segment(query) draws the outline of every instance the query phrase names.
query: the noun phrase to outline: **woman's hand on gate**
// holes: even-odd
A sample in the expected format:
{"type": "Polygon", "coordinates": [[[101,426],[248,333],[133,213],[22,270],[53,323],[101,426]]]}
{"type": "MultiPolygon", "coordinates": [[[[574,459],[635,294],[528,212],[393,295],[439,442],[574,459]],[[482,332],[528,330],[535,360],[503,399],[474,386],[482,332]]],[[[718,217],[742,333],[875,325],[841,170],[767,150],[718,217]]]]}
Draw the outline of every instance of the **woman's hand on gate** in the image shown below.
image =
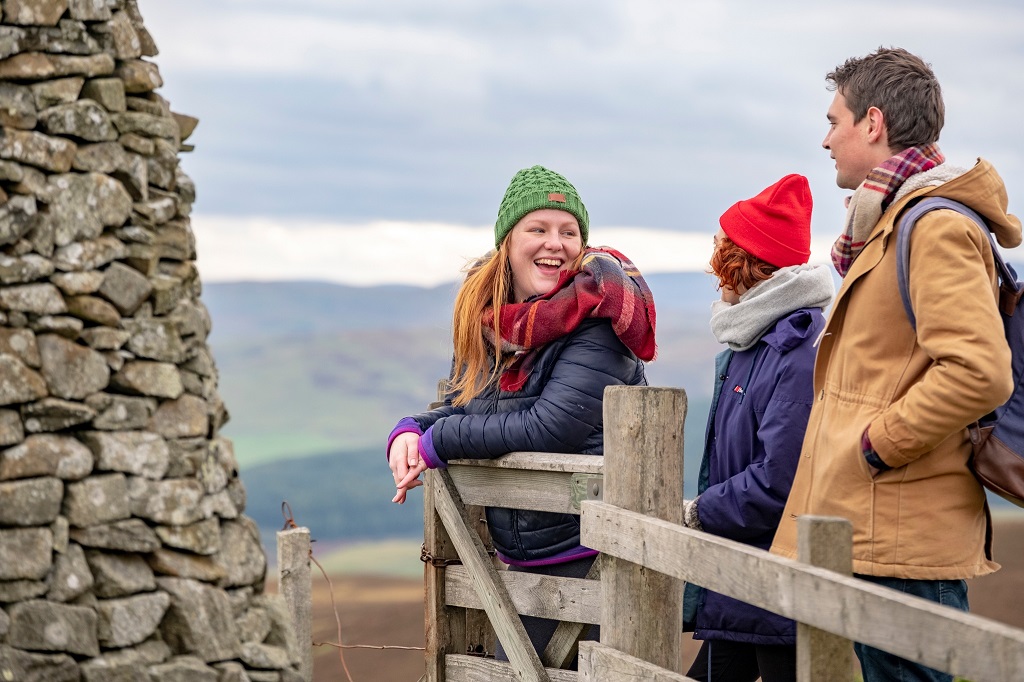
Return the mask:
{"type": "Polygon", "coordinates": [[[392,502],[401,504],[405,501],[407,491],[424,484],[417,478],[427,468],[419,456],[418,444],[419,436],[414,432],[401,433],[393,440],[389,454],[389,463],[396,486],[397,492],[392,502]]]}
{"type": "Polygon", "coordinates": [[[419,480],[420,474],[428,468],[422,460],[414,467],[410,468],[404,479],[397,484],[398,492],[392,501],[400,504],[404,503],[408,490],[423,485],[423,481],[419,480]]]}

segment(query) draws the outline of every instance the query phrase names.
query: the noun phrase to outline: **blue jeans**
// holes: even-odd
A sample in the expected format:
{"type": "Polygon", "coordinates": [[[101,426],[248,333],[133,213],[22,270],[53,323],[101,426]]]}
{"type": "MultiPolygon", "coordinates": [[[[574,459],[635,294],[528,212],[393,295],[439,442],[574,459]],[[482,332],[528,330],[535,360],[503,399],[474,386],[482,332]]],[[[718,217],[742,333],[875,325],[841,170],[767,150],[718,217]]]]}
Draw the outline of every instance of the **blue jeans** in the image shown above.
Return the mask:
{"type": "MultiPolygon", "coordinates": [[[[953,676],[901,658],[878,649],[855,642],[854,649],[861,665],[864,682],[952,682],[953,676]]],[[[908,594],[924,598],[930,601],[964,611],[969,611],[966,582],[962,580],[916,580],[857,575],[861,579],[908,594]]]]}

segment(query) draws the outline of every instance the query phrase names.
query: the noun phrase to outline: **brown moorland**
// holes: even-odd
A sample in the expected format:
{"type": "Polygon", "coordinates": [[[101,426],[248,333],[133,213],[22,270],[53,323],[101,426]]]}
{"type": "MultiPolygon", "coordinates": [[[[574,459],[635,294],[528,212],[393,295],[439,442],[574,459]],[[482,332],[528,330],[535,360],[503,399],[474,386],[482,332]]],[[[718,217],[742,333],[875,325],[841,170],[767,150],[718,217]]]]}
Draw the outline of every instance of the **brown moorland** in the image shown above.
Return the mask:
{"type": "MultiPolygon", "coordinates": [[[[417,580],[365,576],[331,576],[334,598],[341,624],[342,641],[349,645],[423,647],[423,619],[422,582],[417,580]]],[[[1007,515],[996,518],[995,557],[1003,566],[996,574],[970,581],[970,597],[973,613],[1024,629],[1024,515],[1007,515]]],[[[345,649],[344,655],[352,682],[418,682],[424,670],[422,651],[394,649],[345,649]]],[[[338,642],[338,628],[327,583],[321,575],[314,575],[314,642],[338,642]]],[[[314,682],[348,682],[336,647],[320,646],[314,649],[314,682]]],[[[684,634],[684,655],[688,661],[696,654],[697,643],[684,634]]]]}

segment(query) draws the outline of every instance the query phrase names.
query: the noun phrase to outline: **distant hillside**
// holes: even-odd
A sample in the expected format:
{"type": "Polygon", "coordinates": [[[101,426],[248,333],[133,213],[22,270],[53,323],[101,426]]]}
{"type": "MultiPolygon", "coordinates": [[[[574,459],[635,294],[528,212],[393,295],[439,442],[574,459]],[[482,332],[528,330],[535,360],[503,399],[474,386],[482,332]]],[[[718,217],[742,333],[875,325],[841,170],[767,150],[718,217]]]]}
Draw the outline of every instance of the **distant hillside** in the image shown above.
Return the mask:
{"type": "MultiPolygon", "coordinates": [[[[384,440],[398,418],[422,410],[435,397],[437,380],[448,374],[451,354],[450,319],[455,284],[429,288],[397,286],[359,288],[319,282],[206,283],[202,297],[214,320],[211,342],[220,375],[219,388],[232,417],[223,432],[234,441],[248,495],[247,511],[259,524],[270,552],[274,531],[282,527],[281,502],[288,500],[297,520],[323,541],[348,541],[389,537],[417,537],[422,531],[422,498],[416,490],[404,507],[390,503],[393,490],[384,457],[384,440]]],[[[658,309],[659,358],[646,367],[650,384],[686,387],[690,401],[686,427],[686,492],[693,496],[708,406],[713,354],[720,350],[709,332],[707,319],[711,300],[716,296],[710,276],[698,274],[656,275],[649,279],[658,309]]]]}
{"type": "Polygon", "coordinates": [[[389,502],[394,493],[393,483],[386,467],[383,448],[331,453],[251,467],[242,471],[247,493],[246,513],[256,521],[264,532],[264,540],[269,545],[272,541],[268,534],[283,527],[282,502],[287,501],[297,523],[310,528],[312,537],[322,541],[338,541],[375,540],[388,537],[413,537],[422,535],[423,501],[419,489],[410,495],[406,504],[399,505],[389,502]]]}
{"type": "MultiPolygon", "coordinates": [[[[214,283],[205,285],[203,299],[213,318],[211,341],[220,374],[220,389],[232,417],[223,432],[234,440],[242,466],[321,453],[378,446],[399,417],[419,411],[435,397],[437,380],[447,375],[450,365],[450,317],[454,284],[427,289],[399,286],[361,288],[317,282],[279,282],[271,283],[214,283]]],[[[650,279],[658,309],[659,358],[647,367],[651,385],[684,386],[693,398],[708,393],[711,379],[711,360],[718,349],[707,327],[707,313],[714,291],[708,276],[699,274],[656,275],[650,279]]]]}
{"type": "Polygon", "coordinates": [[[213,346],[220,374],[220,389],[232,417],[223,432],[235,441],[236,451],[242,465],[341,450],[376,446],[383,448],[383,440],[399,417],[422,410],[435,398],[438,379],[447,375],[451,363],[447,331],[413,327],[405,329],[382,329],[325,333],[277,338],[258,338],[213,346]]]}
{"type": "Polygon", "coordinates": [[[292,281],[288,282],[241,282],[204,284],[203,299],[211,314],[214,324],[210,339],[213,344],[228,345],[241,341],[251,341],[292,337],[308,337],[326,333],[362,330],[387,330],[426,327],[448,330],[455,288],[454,283],[430,288],[398,286],[355,287],[315,281],[292,281]]]}
{"type": "MultiPolygon", "coordinates": [[[[220,374],[220,389],[232,417],[223,432],[234,441],[248,495],[247,511],[259,524],[269,551],[273,551],[273,532],[282,526],[281,501],[288,500],[298,522],[309,527],[314,537],[326,542],[417,536],[422,532],[422,491],[414,491],[404,507],[390,503],[393,490],[384,455],[385,438],[398,418],[420,411],[435,397],[437,380],[448,374],[450,362],[450,316],[455,284],[429,288],[397,286],[359,288],[319,282],[279,282],[271,283],[206,283],[203,298],[213,318],[212,346],[220,374]]],[[[700,273],[653,275],[649,279],[658,310],[658,358],[646,367],[650,385],[685,387],[689,401],[685,430],[685,495],[694,496],[713,379],[713,357],[721,348],[709,331],[710,302],[717,297],[711,276],[700,273]]],[[[1010,506],[1000,500],[994,506],[1010,506]]]]}
{"type": "MultiPolygon", "coordinates": [[[[285,282],[250,282],[208,283],[204,284],[203,299],[214,321],[211,339],[213,343],[230,344],[240,340],[246,340],[315,335],[327,332],[425,327],[448,330],[457,282],[429,288],[397,285],[360,287],[313,281],[289,281],[285,282]]],[[[706,320],[711,301],[717,297],[712,276],[702,273],[653,274],[646,278],[654,295],[661,323],[671,325],[678,316],[701,315],[706,320]]]]}

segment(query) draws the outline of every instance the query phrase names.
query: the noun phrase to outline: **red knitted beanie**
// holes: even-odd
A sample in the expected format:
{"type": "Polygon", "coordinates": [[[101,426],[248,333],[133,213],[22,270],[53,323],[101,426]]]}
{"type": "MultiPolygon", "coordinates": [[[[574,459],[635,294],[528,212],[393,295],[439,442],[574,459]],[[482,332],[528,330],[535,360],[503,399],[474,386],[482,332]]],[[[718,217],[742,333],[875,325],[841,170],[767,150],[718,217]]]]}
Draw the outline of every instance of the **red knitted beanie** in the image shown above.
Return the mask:
{"type": "Polygon", "coordinates": [[[810,253],[810,227],[812,208],[812,198],[807,178],[798,174],[790,174],[768,187],[753,198],[737,202],[720,217],[720,224],[729,239],[749,253],[777,267],[784,267],[807,263],[810,253]]]}

